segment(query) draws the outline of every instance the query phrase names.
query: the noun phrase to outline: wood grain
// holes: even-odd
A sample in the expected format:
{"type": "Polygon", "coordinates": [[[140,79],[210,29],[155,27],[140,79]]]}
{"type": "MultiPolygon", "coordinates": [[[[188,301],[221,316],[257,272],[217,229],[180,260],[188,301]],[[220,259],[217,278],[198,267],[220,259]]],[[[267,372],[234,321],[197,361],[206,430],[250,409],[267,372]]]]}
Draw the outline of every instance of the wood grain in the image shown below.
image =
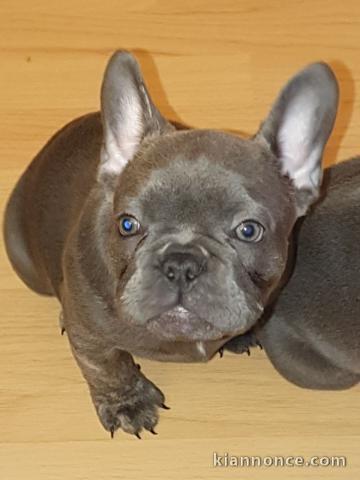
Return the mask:
{"type": "MultiPolygon", "coordinates": [[[[60,2],[16,0],[0,0],[0,169],[0,200],[2,209],[14,183],[33,156],[55,130],[73,117],[98,108],[99,87],[107,57],[118,47],[136,51],[143,67],[151,93],[164,114],[195,126],[231,129],[249,134],[254,132],[280,88],[290,75],[307,63],[320,59],[331,63],[341,83],[341,106],[335,130],[327,150],[326,164],[334,163],[359,153],[360,123],[359,96],[354,96],[360,85],[360,3],[356,1],[319,0],[311,1],[224,0],[176,1],[154,0],[124,1],[64,0],[60,2]]],[[[55,300],[42,298],[27,290],[12,272],[1,248],[0,293],[2,324],[0,342],[1,381],[0,394],[0,480],[115,479],[217,479],[230,478],[253,479],[359,479],[359,389],[336,393],[303,391],[279,378],[261,351],[246,359],[228,354],[205,365],[163,364],[141,360],[143,369],[165,392],[172,409],[162,415],[158,437],[145,436],[143,441],[119,433],[112,442],[96,419],[85,384],[71,355],[66,338],[59,335],[57,320],[59,306],[55,300]],[[346,455],[348,468],[216,468],[212,466],[213,452],[241,455],[346,455]]]]}

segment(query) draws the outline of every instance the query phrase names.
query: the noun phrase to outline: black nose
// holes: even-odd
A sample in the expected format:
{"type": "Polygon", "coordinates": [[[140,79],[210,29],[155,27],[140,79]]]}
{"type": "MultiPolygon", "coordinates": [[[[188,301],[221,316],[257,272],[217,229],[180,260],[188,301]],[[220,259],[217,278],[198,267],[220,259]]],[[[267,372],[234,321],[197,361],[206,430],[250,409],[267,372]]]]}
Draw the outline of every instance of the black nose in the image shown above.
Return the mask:
{"type": "Polygon", "coordinates": [[[162,263],[161,268],[162,272],[171,283],[184,287],[188,286],[193,283],[196,278],[206,269],[206,257],[200,249],[191,248],[187,248],[180,245],[178,246],[174,245],[169,247],[166,251],[162,263]]]}

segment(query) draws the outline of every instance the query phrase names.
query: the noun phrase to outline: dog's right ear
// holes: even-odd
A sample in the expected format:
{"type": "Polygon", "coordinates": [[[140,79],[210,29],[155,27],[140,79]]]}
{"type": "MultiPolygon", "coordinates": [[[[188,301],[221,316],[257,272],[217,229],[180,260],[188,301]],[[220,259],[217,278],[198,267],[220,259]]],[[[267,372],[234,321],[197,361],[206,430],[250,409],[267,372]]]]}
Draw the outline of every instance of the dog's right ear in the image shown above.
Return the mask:
{"type": "Polygon", "coordinates": [[[143,79],[139,65],[133,55],[126,51],[117,51],[112,55],[105,72],[101,92],[101,112],[104,138],[101,153],[101,161],[99,169],[99,177],[119,174],[125,166],[134,156],[138,150],[143,139],[149,135],[159,135],[164,131],[172,127],[159,112],[154,105],[149,95],[143,79]]]}

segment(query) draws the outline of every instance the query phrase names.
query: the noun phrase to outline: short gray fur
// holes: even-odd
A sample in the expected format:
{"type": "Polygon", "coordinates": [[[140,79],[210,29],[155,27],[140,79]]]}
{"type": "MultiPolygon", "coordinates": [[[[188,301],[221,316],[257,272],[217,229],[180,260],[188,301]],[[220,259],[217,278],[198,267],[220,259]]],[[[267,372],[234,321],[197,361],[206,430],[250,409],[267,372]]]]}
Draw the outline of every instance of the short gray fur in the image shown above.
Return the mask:
{"type": "MultiPolygon", "coordinates": [[[[250,139],[211,130],[179,129],[165,119],[151,102],[136,59],[127,52],[116,52],[108,63],[101,92],[101,113],[89,114],[68,124],[53,137],[35,158],[17,184],[8,203],[4,225],[6,248],[13,267],[25,283],[38,293],[57,296],[62,305],[61,327],[66,330],[74,356],[88,384],[97,413],[104,427],[113,434],[117,428],[139,436],[141,429],[152,431],[158,420],[158,408],[164,406],[164,395],[140,370],[132,355],[167,361],[207,361],[231,339],[252,329],[283,283],[288,261],[289,240],[296,222],[318,198],[322,175],[321,164],[324,147],[334,124],[338,100],[337,82],[329,67],[320,63],[311,65],[300,72],[285,86],[256,136],[250,139]],[[266,228],[260,242],[247,242],[235,235],[238,225],[248,219],[255,220],[266,228]],[[135,217],[142,226],[136,235],[125,237],[119,233],[119,217],[122,213],[135,217]]],[[[346,283],[354,309],[358,272],[356,251],[359,226],[355,204],[359,191],[354,174],[344,183],[349,167],[359,173],[359,161],[337,167],[335,191],[340,190],[330,206],[338,212],[340,197],[343,207],[337,215],[345,222],[348,217],[342,211],[353,211],[353,221],[337,231],[332,244],[324,230],[332,232],[337,226],[329,221],[326,204],[315,210],[316,233],[307,237],[304,246],[317,245],[317,235],[325,236],[324,246],[335,263],[334,252],[346,244],[353,254],[352,261],[345,265],[345,253],[336,258],[354,284],[346,283]]],[[[341,368],[349,368],[350,342],[359,337],[343,328],[345,323],[356,330],[355,317],[351,311],[346,319],[330,317],[328,327],[323,328],[322,350],[329,355],[325,337],[330,331],[334,354],[343,357],[341,368]]],[[[279,370],[279,344],[286,346],[287,313],[273,318],[283,318],[284,330],[265,327],[259,337],[279,370]]],[[[323,325],[320,315],[326,301],[318,300],[315,317],[307,315],[304,325],[309,332],[323,325]]],[[[331,291],[325,281],[319,287],[325,300],[331,291]]],[[[302,275],[315,274],[304,259],[302,275]]]]}

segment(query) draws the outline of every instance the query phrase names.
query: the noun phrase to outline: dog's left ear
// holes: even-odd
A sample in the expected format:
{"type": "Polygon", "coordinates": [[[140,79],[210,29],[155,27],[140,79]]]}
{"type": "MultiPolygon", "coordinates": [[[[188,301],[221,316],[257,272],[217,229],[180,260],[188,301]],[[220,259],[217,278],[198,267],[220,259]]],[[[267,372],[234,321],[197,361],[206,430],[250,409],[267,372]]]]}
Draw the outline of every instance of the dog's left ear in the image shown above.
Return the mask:
{"type": "Polygon", "coordinates": [[[158,135],[167,130],[172,128],[168,121],[163,117],[154,105],[149,95],[138,63],[133,55],[126,51],[116,51],[110,59],[105,71],[101,92],[101,114],[103,126],[103,136],[104,136],[99,169],[99,177],[119,174],[136,153],[145,137],[152,135],[158,135]]]}
{"type": "Polygon", "coordinates": [[[264,138],[279,161],[282,173],[291,178],[296,190],[298,216],[304,215],[309,205],[315,201],[319,195],[322,178],[322,155],[335,121],[338,103],[338,84],[332,71],[326,64],[316,63],[307,67],[292,78],[280,93],[267,118],[264,122],[255,138],[264,138]]]}

